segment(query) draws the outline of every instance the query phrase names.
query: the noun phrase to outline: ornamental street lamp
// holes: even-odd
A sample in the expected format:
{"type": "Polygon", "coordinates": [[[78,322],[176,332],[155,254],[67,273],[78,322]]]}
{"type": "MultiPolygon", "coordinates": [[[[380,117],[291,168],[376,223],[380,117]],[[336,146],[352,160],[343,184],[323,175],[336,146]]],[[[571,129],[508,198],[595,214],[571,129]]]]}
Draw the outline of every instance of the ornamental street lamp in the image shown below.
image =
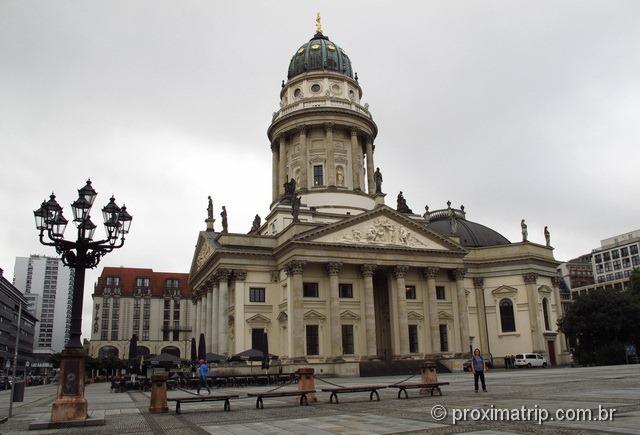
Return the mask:
{"type": "Polygon", "coordinates": [[[85,420],[87,416],[87,403],[84,397],[84,355],[81,339],[82,312],[85,274],[86,268],[95,268],[103,255],[123,246],[133,218],[126,210],[126,206],[118,207],[115,202],[115,198],[111,197],[109,202],[102,210],[106,235],[105,239],[93,241],[96,226],[91,219],[90,212],[97,193],[88,180],[85,186],[78,190],[78,199],[71,204],[74,222],[77,229],[77,241],[68,241],[63,238],[68,221],[63,215],[63,210],[52,193],[48,201],[44,201],[34,215],[40,241],[43,245],[55,247],[56,251],[61,257],[64,265],[75,270],[69,340],[66,344],[61,357],[59,383],[57,397],[52,406],[52,422],[57,423],[67,421],[85,420]]]}

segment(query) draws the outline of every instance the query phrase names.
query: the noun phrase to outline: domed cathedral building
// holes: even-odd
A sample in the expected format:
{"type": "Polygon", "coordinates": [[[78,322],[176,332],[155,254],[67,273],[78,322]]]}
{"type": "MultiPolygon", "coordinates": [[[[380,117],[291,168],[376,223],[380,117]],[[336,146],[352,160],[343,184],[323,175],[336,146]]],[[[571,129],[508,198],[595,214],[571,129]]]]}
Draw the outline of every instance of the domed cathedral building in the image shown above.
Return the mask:
{"type": "Polygon", "coordinates": [[[209,351],[230,355],[253,347],[278,355],[286,364],[309,364],[334,375],[364,373],[370,365],[406,364],[411,360],[436,359],[452,370],[459,370],[473,348],[479,348],[499,366],[506,355],[531,352],[544,354],[551,365],[567,362],[567,350],[556,324],[561,312],[552,247],[528,242],[523,220],[523,242],[512,243],[493,229],[468,220],[464,207],[413,213],[400,192],[395,209],[385,204],[381,172],[376,167],[375,150],[378,128],[367,104],[362,104],[363,91],[354,72],[349,52],[328,38],[319,25],[314,36],[295,50],[280,91],[280,101],[267,132],[272,160],[272,194],[270,210],[263,223],[257,215],[249,234],[227,232],[226,211],[222,212],[222,229],[214,227],[213,205],[210,198],[206,230],[199,233],[190,273],[190,285],[194,290],[191,326],[194,338],[203,334],[209,351]]]}

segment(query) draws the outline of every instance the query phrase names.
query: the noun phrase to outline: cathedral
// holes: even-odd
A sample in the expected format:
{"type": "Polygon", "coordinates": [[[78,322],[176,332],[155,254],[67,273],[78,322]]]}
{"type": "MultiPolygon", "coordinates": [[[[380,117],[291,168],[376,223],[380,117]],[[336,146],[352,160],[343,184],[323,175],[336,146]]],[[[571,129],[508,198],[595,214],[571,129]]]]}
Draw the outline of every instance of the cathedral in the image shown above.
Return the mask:
{"type": "Polygon", "coordinates": [[[496,231],[468,219],[464,206],[414,213],[399,192],[392,205],[383,190],[382,174],[375,164],[377,126],[367,104],[361,104],[363,92],[347,51],[329,39],[318,22],[315,35],[295,50],[280,91],[280,101],[267,132],[272,160],[272,195],[269,213],[263,221],[257,216],[249,234],[227,232],[226,211],[222,210],[221,228],[216,228],[210,198],[206,230],[199,232],[188,281],[193,290],[189,317],[192,337],[204,335],[208,351],[229,355],[254,348],[278,355],[283,364],[316,366],[325,373],[358,374],[360,365],[369,361],[382,361],[435,359],[452,370],[459,370],[473,348],[478,348],[499,365],[505,355],[529,352],[542,353],[552,365],[568,362],[567,344],[555,324],[562,313],[552,247],[528,242],[524,220],[522,241],[512,243],[496,231]]]}

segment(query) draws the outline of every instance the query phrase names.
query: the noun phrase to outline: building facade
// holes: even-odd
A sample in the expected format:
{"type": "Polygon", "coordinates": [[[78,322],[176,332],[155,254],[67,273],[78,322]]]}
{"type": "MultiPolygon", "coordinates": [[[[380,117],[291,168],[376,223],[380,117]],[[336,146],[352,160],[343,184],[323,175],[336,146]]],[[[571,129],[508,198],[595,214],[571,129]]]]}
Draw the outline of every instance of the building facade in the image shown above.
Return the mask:
{"type": "Polygon", "coordinates": [[[14,284],[23,294],[28,303],[29,312],[39,320],[36,330],[34,345],[34,353],[44,358],[48,355],[62,351],[69,337],[74,276],[73,270],[63,265],[61,258],[36,255],[32,255],[28,257],[17,257],[15,262],[14,275],[14,284]]]}
{"type": "Polygon", "coordinates": [[[195,338],[204,333],[208,349],[228,355],[254,347],[276,354],[286,361],[331,364],[337,361],[355,361],[462,357],[476,347],[496,357],[532,351],[546,354],[553,365],[567,360],[565,340],[558,339],[557,320],[562,314],[553,248],[526,241],[513,243],[489,227],[468,220],[464,206],[428,211],[422,215],[413,212],[400,192],[395,209],[386,205],[381,172],[375,167],[375,141],[378,129],[368,105],[362,103],[363,92],[347,53],[318,29],[313,38],[296,49],[280,92],[280,109],[273,114],[268,136],[272,158],[272,194],[270,210],[263,224],[256,221],[249,234],[229,233],[223,211],[221,231],[215,229],[211,202],[206,230],[199,233],[189,278],[194,289],[192,327],[195,338]]]}
{"type": "Polygon", "coordinates": [[[622,290],[628,288],[631,275],[634,269],[640,268],[640,230],[636,230],[602,240],[599,248],[594,249],[590,255],[590,265],[594,282],[571,288],[572,298],[580,294],[585,294],[594,289],[617,289],[622,290]]]}
{"type": "Polygon", "coordinates": [[[6,371],[9,367],[13,365],[16,342],[16,337],[19,332],[18,351],[18,361],[16,373],[21,374],[25,372],[25,363],[33,361],[34,338],[37,319],[27,310],[27,301],[19,290],[6,279],[3,275],[3,270],[0,268],[0,370],[6,371]],[[23,306],[20,315],[20,328],[18,329],[19,306],[23,306]]]}
{"type": "Polygon", "coordinates": [[[191,302],[192,292],[188,282],[188,274],[159,272],[143,268],[105,267],[94,287],[93,300],[91,338],[89,344],[89,355],[98,358],[112,358],[129,359],[129,343],[134,334],[138,337],[138,355],[154,355],[167,352],[183,358],[189,358],[190,351],[192,306],[191,302]]]}

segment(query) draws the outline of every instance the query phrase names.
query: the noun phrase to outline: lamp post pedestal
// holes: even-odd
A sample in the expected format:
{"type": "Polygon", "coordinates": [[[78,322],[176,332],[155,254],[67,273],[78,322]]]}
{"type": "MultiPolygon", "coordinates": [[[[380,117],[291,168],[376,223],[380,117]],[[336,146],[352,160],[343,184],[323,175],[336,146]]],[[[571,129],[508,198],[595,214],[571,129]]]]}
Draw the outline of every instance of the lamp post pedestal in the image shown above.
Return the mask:
{"type": "Polygon", "coordinates": [[[57,391],[57,396],[52,405],[51,418],[51,422],[56,423],[75,421],[83,421],[87,419],[87,401],[84,396],[84,390],[85,368],[84,361],[85,355],[82,348],[76,349],[71,348],[63,350],[60,363],[59,383],[57,391]]]}

